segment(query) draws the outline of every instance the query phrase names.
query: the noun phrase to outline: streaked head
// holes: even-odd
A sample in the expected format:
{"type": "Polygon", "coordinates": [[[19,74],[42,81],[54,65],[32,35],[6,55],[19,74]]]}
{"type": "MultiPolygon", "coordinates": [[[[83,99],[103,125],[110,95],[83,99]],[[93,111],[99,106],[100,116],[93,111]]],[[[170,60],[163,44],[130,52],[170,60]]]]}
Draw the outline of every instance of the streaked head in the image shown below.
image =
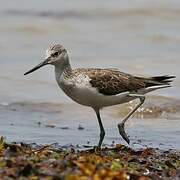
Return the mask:
{"type": "Polygon", "coordinates": [[[39,64],[30,70],[25,73],[24,75],[26,75],[33,72],[38,69],[42,67],[42,66],[49,65],[47,64],[55,65],[59,64],[62,65],[68,62],[65,61],[68,61],[68,57],[66,49],[61,45],[60,44],[56,44],[54,45],[49,47],[46,51],[45,57],[44,61],[43,61],[39,64]]]}

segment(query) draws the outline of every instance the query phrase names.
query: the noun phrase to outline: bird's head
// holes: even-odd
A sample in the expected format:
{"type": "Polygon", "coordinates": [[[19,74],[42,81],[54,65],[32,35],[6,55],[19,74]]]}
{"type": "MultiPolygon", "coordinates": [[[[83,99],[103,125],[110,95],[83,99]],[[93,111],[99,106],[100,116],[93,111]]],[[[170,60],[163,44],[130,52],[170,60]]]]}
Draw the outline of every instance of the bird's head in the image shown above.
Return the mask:
{"type": "Polygon", "coordinates": [[[30,70],[25,73],[24,75],[26,75],[33,72],[38,69],[44,66],[49,64],[57,66],[56,65],[64,66],[67,62],[68,64],[68,55],[66,50],[63,46],[59,44],[55,44],[55,45],[49,47],[46,51],[45,55],[45,59],[39,64],[30,70]]]}

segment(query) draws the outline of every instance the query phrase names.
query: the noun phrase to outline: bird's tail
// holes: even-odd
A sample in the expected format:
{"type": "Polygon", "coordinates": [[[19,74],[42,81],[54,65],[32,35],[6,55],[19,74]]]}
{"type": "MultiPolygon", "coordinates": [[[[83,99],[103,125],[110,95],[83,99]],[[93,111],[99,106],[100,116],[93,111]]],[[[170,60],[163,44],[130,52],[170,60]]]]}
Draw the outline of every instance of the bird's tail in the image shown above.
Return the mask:
{"type": "Polygon", "coordinates": [[[152,80],[156,83],[156,82],[166,85],[170,85],[170,84],[173,80],[175,77],[176,76],[172,76],[166,75],[164,76],[159,76],[151,77],[152,80]]]}
{"type": "Polygon", "coordinates": [[[176,77],[175,76],[163,75],[165,76],[161,76],[147,77],[148,78],[144,77],[135,77],[142,80],[140,81],[143,81],[145,84],[146,89],[148,87],[160,85],[170,85],[170,83],[174,80],[172,79],[176,77]]]}

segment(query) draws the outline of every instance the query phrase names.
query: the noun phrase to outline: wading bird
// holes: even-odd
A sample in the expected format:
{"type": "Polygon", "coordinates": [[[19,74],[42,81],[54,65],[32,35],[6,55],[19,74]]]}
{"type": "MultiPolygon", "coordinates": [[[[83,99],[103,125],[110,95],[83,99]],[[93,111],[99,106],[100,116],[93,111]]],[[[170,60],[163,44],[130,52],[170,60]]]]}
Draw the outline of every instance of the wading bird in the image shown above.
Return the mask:
{"type": "Polygon", "coordinates": [[[46,51],[46,55],[45,60],[24,74],[25,75],[29,74],[45,65],[55,65],[55,74],[56,80],[59,86],[64,92],[68,96],[73,100],[78,103],[93,108],[96,114],[98,121],[100,129],[100,137],[98,147],[101,147],[105,135],[105,131],[101,119],[100,114],[100,110],[104,107],[125,103],[131,101],[135,99],[139,99],[141,101],[137,105],[118,125],[119,132],[123,139],[129,144],[130,141],[124,129],[125,123],[132,114],[144,103],[145,99],[145,94],[154,90],[164,88],[171,87],[170,83],[175,76],[164,76],[144,77],[134,76],[117,70],[109,69],[88,68],[84,68],[72,69],[69,59],[67,51],[63,46],[59,44],[54,45],[49,47],[46,51]]]}

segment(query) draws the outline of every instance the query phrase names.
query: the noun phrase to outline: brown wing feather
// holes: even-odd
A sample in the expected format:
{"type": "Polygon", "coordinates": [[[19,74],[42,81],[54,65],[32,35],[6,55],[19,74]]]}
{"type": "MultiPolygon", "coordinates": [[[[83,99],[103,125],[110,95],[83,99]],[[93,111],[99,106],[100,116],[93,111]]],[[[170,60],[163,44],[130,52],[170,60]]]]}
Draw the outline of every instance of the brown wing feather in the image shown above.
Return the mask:
{"type": "Polygon", "coordinates": [[[99,92],[105,95],[115,95],[120,93],[129,91],[131,92],[135,92],[140,89],[152,86],[161,85],[166,85],[170,83],[175,76],[165,76],[145,77],[141,77],[135,76],[112,69],[99,69],[91,68],[87,69],[81,68],[83,69],[77,69],[73,70],[72,75],[76,76],[80,74],[84,74],[89,76],[91,85],[96,88],[97,88],[99,92]]]}
{"type": "Polygon", "coordinates": [[[108,69],[77,69],[75,73],[79,73],[77,72],[83,73],[89,76],[91,85],[96,88],[97,88],[99,92],[105,95],[115,95],[123,92],[132,91],[136,91],[141,88],[143,88],[145,87],[145,83],[142,81],[138,79],[137,79],[130,75],[116,70],[108,69]]]}

